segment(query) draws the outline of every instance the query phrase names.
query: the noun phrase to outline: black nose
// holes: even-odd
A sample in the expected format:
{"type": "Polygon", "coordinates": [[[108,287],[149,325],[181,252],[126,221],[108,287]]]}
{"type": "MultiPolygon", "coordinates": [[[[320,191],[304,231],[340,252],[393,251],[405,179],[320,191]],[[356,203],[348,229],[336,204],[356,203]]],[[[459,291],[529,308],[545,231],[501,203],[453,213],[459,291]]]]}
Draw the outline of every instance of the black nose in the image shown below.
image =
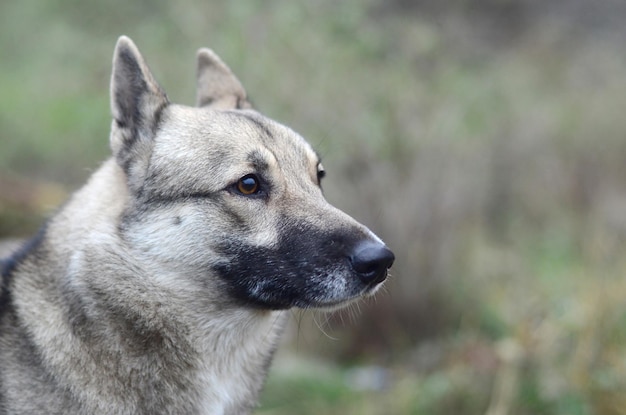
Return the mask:
{"type": "Polygon", "coordinates": [[[376,284],[384,281],[387,275],[387,271],[393,264],[395,257],[392,251],[382,244],[371,241],[365,241],[356,245],[350,258],[353,269],[357,272],[360,278],[364,283],[371,284],[376,284]]]}

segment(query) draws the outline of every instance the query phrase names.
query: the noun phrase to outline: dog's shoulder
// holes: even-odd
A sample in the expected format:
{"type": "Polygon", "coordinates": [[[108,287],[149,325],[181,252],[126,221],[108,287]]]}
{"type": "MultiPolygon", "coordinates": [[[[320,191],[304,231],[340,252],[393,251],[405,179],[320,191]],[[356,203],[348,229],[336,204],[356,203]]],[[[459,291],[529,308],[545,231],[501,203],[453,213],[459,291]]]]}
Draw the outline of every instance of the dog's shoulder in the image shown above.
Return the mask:
{"type": "Polygon", "coordinates": [[[0,258],[0,316],[9,307],[11,294],[11,284],[15,274],[22,263],[41,246],[46,234],[47,224],[44,224],[39,230],[36,235],[22,243],[9,250],[9,255],[4,258],[0,258]]]}

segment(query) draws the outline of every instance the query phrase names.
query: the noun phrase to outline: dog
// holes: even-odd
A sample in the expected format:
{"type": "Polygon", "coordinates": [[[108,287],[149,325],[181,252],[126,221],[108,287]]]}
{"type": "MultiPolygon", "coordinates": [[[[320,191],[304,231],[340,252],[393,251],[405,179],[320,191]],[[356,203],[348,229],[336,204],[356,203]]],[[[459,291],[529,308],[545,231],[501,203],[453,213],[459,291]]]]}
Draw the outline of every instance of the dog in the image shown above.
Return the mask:
{"type": "Polygon", "coordinates": [[[393,252],[367,228],[325,201],[320,183],[325,174],[319,156],[299,134],[253,110],[240,81],[211,49],[199,49],[197,56],[197,107],[170,103],[133,42],[122,35],[115,46],[110,90],[112,119],[110,138],[111,156],[24,247],[3,262],[0,302],[0,414],[248,414],[254,409],[290,308],[335,308],[376,292],[394,261],[393,252]]]}

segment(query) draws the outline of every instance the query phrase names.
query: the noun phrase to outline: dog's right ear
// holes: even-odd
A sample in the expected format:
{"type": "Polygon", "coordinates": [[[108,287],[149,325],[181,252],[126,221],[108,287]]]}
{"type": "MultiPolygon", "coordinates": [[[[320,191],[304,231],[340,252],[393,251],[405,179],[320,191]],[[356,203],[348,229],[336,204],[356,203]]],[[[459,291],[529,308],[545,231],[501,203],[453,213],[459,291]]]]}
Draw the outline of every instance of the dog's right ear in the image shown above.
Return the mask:
{"type": "Polygon", "coordinates": [[[238,109],[251,108],[251,105],[247,99],[246,92],[241,83],[226,64],[210,49],[206,48],[198,49],[197,56],[197,98],[196,103],[198,107],[208,107],[218,109],[238,109]]]}
{"type": "Polygon", "coordinates": [[[117,42],[114,53],[110,92],[111,96],[111,110],[113,118],[111,134],[111,149],[118,162],[128,174],[134,165],[142,165],[141,160],[149,157],[150,150],[162,110],[169,104],[167,97],[154,78],[140,53],[131,39],[122,35],[117,42]]]}

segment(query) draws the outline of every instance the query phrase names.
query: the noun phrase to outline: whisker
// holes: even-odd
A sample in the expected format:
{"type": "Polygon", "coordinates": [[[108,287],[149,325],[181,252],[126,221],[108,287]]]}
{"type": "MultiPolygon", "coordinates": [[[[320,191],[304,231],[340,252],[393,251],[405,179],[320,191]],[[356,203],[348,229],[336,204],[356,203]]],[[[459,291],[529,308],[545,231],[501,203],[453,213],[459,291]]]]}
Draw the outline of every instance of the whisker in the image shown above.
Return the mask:
{"type": "Polygon", "coordinates": [[[316,317],[314,313],[313,318],[313,320],[317,327],[324,336],[331,340],[336,341],[340,340],[339,339],[332,336],[326,332],[323,326],[327,324],[330,320],[330,317],[326,318],[326,320],[322,323],[318,322],[317,318],[316,317]]]}

